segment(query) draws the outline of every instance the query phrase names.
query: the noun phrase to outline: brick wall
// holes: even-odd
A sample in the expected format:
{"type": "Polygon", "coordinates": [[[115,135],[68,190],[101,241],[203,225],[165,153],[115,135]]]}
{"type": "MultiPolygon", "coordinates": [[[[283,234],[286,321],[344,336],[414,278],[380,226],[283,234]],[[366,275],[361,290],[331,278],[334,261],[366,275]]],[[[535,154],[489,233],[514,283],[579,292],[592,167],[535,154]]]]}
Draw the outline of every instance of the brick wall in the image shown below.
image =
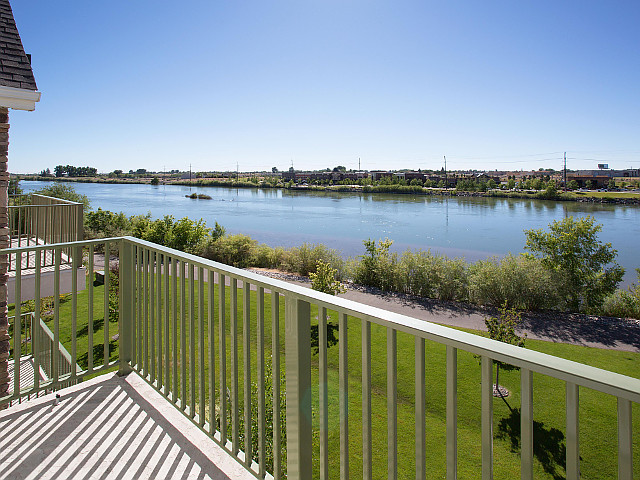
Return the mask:
{"type": "MultiPolygon", "coordinates": [[[[0,107],[0,248],[8,248],[8,182],[9,178],[8,167],[8,134],[9,126],[8,109],[0,107]]],[[[0,255],[0,397],[5,396],[9,385],[8,371],[9,341],[7,311],[7,305],[8,255],[0,255]]]]}

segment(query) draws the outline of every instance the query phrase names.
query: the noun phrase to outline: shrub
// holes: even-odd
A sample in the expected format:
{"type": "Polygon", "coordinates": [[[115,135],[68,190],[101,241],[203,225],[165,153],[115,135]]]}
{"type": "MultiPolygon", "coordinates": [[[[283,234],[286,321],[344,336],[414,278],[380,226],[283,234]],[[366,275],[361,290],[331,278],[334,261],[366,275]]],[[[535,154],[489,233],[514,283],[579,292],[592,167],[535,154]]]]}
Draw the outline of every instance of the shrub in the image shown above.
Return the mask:
{"type": "Polygon", "coordinates": [[[87,212],[85,216],[85,239],[116,237],[129,234],[131,227],[131,223],[124,213],[115,213],[98,208],[95,212],[87,212]]]}
{"type": "Polygon", "coordinates": [[[332,295],[335,295],[346,292],[346,288],[336,278],[337,271],[329,264],[320,260],[317,264],[316,272],[310,272],[311,285],[312,289],[332,295]]]}
{"type": "Polygon", "coordinates": [[[611,316],[640,319],[640,269],[636,269],[638,277],[638,283],[634,283],[626,290],[618,290],[613,294],[605,298],[604,302],[601,308],[601,314],[611,316]]]}
{"type": "Polygon", "coordinates": [[[490,305],[497,306],[504,305],[521,309],[532,310],[556,307],[558,300],[552,272],[545,268],[539,260],[531,257],[509,255],[501,259],[495,257],[485,260],[478,261],[469,267],[469,301],[481,305],[490,305]]]}
{"type": "Polygon", "coordinates": [[[397,255],[389,253],[389,249],[394,241],[387,239],[377,241],[369,239],[363,242],[366,251],[365,255],[359,256],[359,260],[355,265],[353,282],[378,288],[384,290],[397,290],[399,285],[397,279],[397,255]]]}
{"type": "Polygon", "coordinates": [[[404,252],[394,274],[397,291],[414,295],[445,300],[457,300],[461,301],[466,298],[467,282],[467,263],[462,259],[450,259],[445,256],[432,254],[430,250],[413,252],[408,250],[404,252]]]}
{"type": "Polygon", "coordinates": [[[202,255],[206,258],[240,268],[245,268],[251,266],[251,261],[253,258],[254,251],[257,245],[257,241],[246,235],[239,234],[224,236],[215,240],[210,240],[203,249],[202,255]]]}
{"type": "Polygon", "coordinates": [[[281,266],[284,270],[296,273],[303,276],[307,276],[312,272],[316,272],[318,262],[321,261],[326,263],[336,270],[337,279],[343,279],[345,268],[345,263],[338,251],[329,248],[321,244],[312,244],[304,243],[299,247],[294,247],[286,251],[283,256],[281,262],[281,266]]]}

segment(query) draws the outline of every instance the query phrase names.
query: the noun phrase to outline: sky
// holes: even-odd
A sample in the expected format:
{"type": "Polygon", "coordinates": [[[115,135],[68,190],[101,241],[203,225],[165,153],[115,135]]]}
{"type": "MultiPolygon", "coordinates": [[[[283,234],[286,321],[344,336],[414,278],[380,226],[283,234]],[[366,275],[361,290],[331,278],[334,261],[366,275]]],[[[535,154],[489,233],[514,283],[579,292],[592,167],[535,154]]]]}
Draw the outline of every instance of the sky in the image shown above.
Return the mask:
{"type": "Polygon", "coordinates": [[[591,169],[604,162],[612,168],[640,167],[640,1],[467,1],[287,0],[253,1],[186,0],[182,2],[158,0],[65,1],[13,0],[12,7],[25,50],[32,55],[32,66],[42,97],[34,112],[11,111],[9,169],[14,173],[36,172],[59,165],[94,166],[101,172],[144,168],[148,170],[247,171],[331,168],[338,165],[366,169],[440,169],[446,156],[448,169],[513,170],[562,167],[564,151],[569,169],[591,169]]]}

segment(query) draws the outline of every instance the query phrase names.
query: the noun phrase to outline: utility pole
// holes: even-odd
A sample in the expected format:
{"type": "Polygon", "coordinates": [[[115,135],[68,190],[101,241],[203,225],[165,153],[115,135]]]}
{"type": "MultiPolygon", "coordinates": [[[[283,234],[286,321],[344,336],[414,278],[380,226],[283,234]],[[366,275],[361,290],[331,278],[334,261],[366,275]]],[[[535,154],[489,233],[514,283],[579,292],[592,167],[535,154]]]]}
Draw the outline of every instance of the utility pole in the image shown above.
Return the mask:
{"type": "Polygon", "coordinates": [[[359,164],[358,171],[361,171],[361,160],[359,156],[358,162],[359,160],[359,164]]]}
{"type": "Polygon", "coordinates": [[[190,163],[189,176],[189,180],[191,184],[192,181],[192,166],[190,163]]]}
{"type": "Polygon", "coordinates": [[[566,193],[567,189],[567,177],[566,158],[566,152],[564,152],[564,161],[563,176],[564,190],[566,193]]]}
{"type": "Polygon", "coordinates": [[[446,160],[446,156],[444,156],[444,164],[445,182],[445,189],[448,189],[448,184],[447,169],[446,160]]]}
{"type": "Polygon", "coordinates": [[[239,179],[239,162],[237,162],[237,169],[236,180],[238,183],[239,179]]]}

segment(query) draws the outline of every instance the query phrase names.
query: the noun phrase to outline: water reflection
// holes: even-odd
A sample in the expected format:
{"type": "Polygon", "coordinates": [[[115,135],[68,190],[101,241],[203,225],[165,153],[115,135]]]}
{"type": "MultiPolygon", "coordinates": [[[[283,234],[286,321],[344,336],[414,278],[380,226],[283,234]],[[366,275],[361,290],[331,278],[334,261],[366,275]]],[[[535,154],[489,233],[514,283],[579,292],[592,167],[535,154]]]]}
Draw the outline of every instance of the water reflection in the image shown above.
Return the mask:
{"type": "MultiPolygon", "coordinates": [[[[184,197],[190,191],[188,186],[166,186],[161,189],[144,185],[74,184],[77,192],[89,196],[93,207],[122,212],[128,215],[150,213],[155,219],[170,214],[177,218],[187,216],[195,219],[202,218],[211,226],[216,220],[231,233],[245,233],[272,246],[295,246],[305,241],[315,243],[320,242],[341,250],[347,256],[363,254],[362,241],[368,238],[377,239],[388,237],[394,240],[393,250],[421,249],[465,257],[470,260],[513,252],[522,252],[525,242],[524,229],[546,228],[549,223],[570,216],[592,215],[604,226],[600,237],[619,251],[618,261],[627,269],[627,283],[635,278],[634,268],[640,265],[635,253],[640,235],[640,207],[585,203],[481,197],[449,197],[279,190],[275,189],[242,189],[218,187],[194,187],[194,191],[210,195],[212,200],[193,200],[184,197]]],[[[21,182],[26,192],[43,187],[44,182],[21,182]]]]}

